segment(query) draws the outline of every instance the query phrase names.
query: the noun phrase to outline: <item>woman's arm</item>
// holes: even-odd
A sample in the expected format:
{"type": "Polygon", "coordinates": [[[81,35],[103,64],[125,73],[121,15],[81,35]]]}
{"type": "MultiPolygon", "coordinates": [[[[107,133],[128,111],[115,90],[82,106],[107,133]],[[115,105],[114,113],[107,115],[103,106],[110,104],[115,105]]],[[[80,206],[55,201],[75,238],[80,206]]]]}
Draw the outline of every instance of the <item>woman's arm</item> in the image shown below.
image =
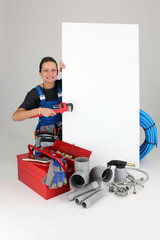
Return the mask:
{"type": "Polygon", "coordinates": [[[21,121],[29,118],[39,114],[39,108],[34,109],[30,110],[26,110],[23,108],[19,108],[13,113],[12,117],[13,121],[21,121]]]}
{"type": "Polygon", "coordinates": [[[57,113],[54,112],[54,110],[47,108],[37,108],[30,110],[26,110],[23,108],[18,108],[14,113],[12,116],[13,121],[21,121],[35,116],[41,114],[46,117],[53,116],[57,113]]]}

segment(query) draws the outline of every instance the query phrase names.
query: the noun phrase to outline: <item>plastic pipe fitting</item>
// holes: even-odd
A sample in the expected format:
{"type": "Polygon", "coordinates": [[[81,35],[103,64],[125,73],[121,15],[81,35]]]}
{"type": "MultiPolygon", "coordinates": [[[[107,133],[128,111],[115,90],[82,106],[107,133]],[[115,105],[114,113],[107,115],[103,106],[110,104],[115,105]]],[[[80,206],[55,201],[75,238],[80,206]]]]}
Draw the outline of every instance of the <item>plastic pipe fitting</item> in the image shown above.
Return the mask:
{"type": "Polygon", "coordinates": [[[112,168],[107,168],[104,166],[97,166],[93,168],[92,168],[89,175],[89,181],[91,182],[99,180],[105,182],[111,181],[110,180],[112,177],[113,173],[111,169],[112,168]]]}
{"type": "Polygon", "coordinates": [[[98,200],[102,198],[106,193],[104,189],[100,190],[95,193],[88,198],[86,199],[82,202],[82,206],[83,208],[87,208],[97,201],[98,200]]]}
{"type": "Polygon", "coordinates": [[[127,175],[126,168],[118,168],[116,167],[114,171],[114,177],[113,182],[126,182],[127,181],[126,177],[127,175]]]}
{"type": "Polygon", "coordinates": [[[73,200],[77,197],[87,192],[89,192],[93,190],[98,188],[99,186],[97,182],[95,181],[91,183],[86,186],[82,190],[74,191],[68,194],[68,196],[67,196],[69,201],[73,200]]]}
{"type": "Polygon", "coordinates": [[[83,194],[75,198],[75,202],[79,205],[86,199],[92,195],[97,192],[97,188],[96,190],[93,190],[89,192],[83,194]]]}
{"type": "Polygon", "coordinates": [[[85,157],[78,157],[77,159],[76,157],[74,164],[75,170],[74,174],[70,177],[70,183],[71,187],[75,189],[75,190],[79,190],[83,189],[88,182],[89,180],[89,159],[85,157]]]}

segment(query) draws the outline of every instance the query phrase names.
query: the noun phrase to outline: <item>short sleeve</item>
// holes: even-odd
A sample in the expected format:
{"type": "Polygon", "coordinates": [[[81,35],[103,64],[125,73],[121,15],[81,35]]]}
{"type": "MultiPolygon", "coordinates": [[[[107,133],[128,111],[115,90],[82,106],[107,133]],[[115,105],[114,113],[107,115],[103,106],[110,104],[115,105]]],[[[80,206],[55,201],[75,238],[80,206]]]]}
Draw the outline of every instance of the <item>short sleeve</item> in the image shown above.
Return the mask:
{"type": "Polygon", "coordinates": [[[40,101],[38,93],[36,89],[34,88],[29,92],[28,92],[23,102],[19,107],[19,108],[23,108],[27,110],[35,109],[36,108],[40,107],[40,101]]]}

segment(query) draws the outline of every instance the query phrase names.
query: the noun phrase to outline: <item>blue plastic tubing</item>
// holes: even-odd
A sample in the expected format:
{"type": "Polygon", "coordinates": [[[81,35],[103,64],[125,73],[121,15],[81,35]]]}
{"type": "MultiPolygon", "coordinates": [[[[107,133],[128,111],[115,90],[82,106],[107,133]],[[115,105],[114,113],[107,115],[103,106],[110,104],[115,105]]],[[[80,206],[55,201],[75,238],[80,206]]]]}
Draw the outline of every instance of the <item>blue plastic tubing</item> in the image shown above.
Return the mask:
{"type": "Polygon", "coordinates": [[[142,110],[140,110],[140,125],[143,129],[145,132],[145,139],[143,143],[140,147],[140,160],[144,158],[153,148],[155,146],[157,147],[158,142],[157,129],[155,124],[151,117],[145,112],[142,110]]]}

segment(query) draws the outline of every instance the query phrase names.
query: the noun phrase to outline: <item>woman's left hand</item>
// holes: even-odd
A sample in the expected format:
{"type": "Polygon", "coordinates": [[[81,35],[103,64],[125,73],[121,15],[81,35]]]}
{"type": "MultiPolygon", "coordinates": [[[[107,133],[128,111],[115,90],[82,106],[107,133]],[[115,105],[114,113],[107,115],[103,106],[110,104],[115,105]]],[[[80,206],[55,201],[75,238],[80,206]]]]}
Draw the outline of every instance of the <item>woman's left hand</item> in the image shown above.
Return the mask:
{"type": "Polygon", "coordinates": [[[60,67],[60,71],[61,73],[63,68],[64,70],[66,67],[64,63],[63,64],[62,59],[59,63],[60,67]]]}

